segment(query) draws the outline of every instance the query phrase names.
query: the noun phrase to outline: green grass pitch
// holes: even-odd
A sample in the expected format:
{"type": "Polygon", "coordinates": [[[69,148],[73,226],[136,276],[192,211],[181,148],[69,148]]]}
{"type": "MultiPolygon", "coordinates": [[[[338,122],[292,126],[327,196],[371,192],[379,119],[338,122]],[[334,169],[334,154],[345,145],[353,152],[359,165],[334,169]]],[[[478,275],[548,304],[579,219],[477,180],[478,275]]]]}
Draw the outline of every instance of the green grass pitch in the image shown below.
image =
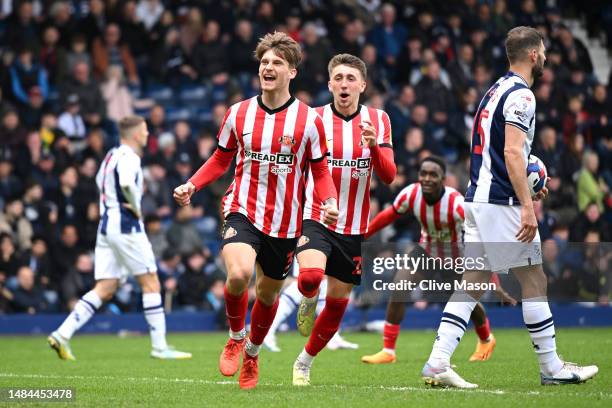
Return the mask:
{"type": "MultiPolygon", "coordinates": [[[[527,332],[523,330],[494,330],[498,344],[492,359],[483,363],[467,363],[477,339],[472,331],[467,333],[453,358],[458,372],[468,380],[480,384],[480,389],[470,391],[430,389],[423,384],[419,374],[431,348],[434,331],[403,331],[398,341],[398,362],[392,365],[370,366],[360,362],[361,355],[379,351],[382,337],[378,334],[346,333],[346,338],[360,344],[360,350],[323,351],[314,362],[311,377],[312,387],[295,389],[291,384],[292,363],[306,341],[296,333],[279,334],[278,341],[283,350],[280,354],[263,351],[260,357],[260,384],[254,391],[240,391],[235,378],[222,378],[217,367],[219,353],[226,339],[226,334],[169,334],[170,343],[179,349],[193,352],[194,359],[186,361],[160,361],[149,358],[149,340],[147,336],[130,337],[77,335],[71,343],[78,362],[59,361],[42,336],[14,337],[0,337],[0,387],[41,387],[56,388],[69,387],[76,390],[76,403],[56,404],[52,406],[155,406],[159,407],[190,406],[272,407],[279,406],[304,407],[400,406],[405,407],[551,407],[612,407],[612,328],[598,329],[560,329],[557,333],[559,352],[570,361],[599,364],[600,372],[595,379],[583,385],[544,387],[539,385],[538,367],[527,332]]],[[[16,406],[0,401],[0,406],[16,406]]]]}

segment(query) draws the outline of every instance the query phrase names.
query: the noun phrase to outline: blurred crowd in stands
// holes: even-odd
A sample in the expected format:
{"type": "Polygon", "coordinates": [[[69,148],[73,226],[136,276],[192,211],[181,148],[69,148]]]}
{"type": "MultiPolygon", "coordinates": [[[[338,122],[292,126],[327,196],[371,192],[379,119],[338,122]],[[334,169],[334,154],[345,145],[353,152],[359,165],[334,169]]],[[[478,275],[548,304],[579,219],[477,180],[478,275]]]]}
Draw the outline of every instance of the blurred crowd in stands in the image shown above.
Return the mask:
{"type": "MultiPolygon", "coordinates": [[[[572,1],[516,0],[398,1],[362,0],[105,0],[2,0],[0,12],[0,312],[33,313],[66,311],[93,286],[93,251],[100,212],[94,177],[105,152],[118,142],[117,119],[134,113],[146,116],[151,136],[143,158],[146,191],[143,201],[146,228],[158,259],[167,310],[222,310],[224,274],[216,258],[221,220],[218,205],[233,172],[195,196],[191,207],[177,208],[171,194],[215,149],[217,128],[229,104],[258,94],[257,64],[252,55],[259,36],[275,30],[285,31],[302,44],[305,57],[291,92],[313,107],[329,102],[327,62],[334,54],[344,52],[359,56],[367,63],[369,79],[363,102],[387,111],[391,119],[398,176],[390,186],[372,181],[373,213],[390,203],[401,188],[415,181],[418,160],[434,152],[449,161],[448,184],[464,192],[467,182],[468,153],[473,115],[484,92],[507,68],[503,42],[507,30],[516,25],[532,25],[544,34],[548,57],[544,75],[532,86],[537,99],[537,134],[533,150],[548,166],[550,198],[536,206],[545,257],[564,253],[569,242],[611,242],[612,88],[597,81],[587,46],[564,25],[564,18],[585,18],[590,34],[610,37],[612,7],[601,1],[584,0],[577,8],[572,1]]],[[[593,300],[608,303],[610,257],[589,267],[596,283],[585,286],[593,300]]],[[[139,308],[138,286],[130,279],[106,309],[117,314],[139,308]]],[[[573,275],[570,259],[547,269],[552,285],[582,285],[573,275]]],[[[390,239],[418,240],[419,228],[415,220],[406,216],[388,234],[390,239]]]]}

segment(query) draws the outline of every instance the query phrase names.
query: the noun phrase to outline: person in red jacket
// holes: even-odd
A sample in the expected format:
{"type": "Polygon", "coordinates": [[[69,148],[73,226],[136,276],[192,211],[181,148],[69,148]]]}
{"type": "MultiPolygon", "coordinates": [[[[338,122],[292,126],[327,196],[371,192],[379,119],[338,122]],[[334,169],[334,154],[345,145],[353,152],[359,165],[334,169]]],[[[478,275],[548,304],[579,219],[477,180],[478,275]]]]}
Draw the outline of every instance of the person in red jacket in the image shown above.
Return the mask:
{"type": "Polygon", "coordinates": [[[224,297],[230,328],[230,337],[221,355],[219,365],[221,374],[232,377],[238,370],[243,349],[243,362],[239,377],[239,384],[242,389],[254,388],[258,381],[258,355],[260,347],[274,319],[278,305],[278,295],[291,268],[297,239],[302,229],[302,204],[305,185],[305,171],[309,168],[316,182],[317,200],[316,204],[322,208],[324,223],[334,223],[338,215],[336,190],[327,166],[325,132],[321,119],[315,111],[292,96],[289,91],[289,83],[296,75],[302,56],[300,46],[283,32],[265,35],[258,43],[255,54],[259,62],[259,77],[263,94],[234,104],[226,113],[219,131],[217,150],[189,180],[174,190],[174,197],[180,206],[188,205],[193,194],[218,178],[227,170],[232,159],[236,156],[236,167],[234,180],[223,197],[222,208],[225,218],[221,255],[225,263],[227,274],[224,297]],[[248,309],[248,285],[255,268],[257,268],[256,288],[257,296],[251,312],[251,333],[246,340],[245,322],[248,309]]]}
{"type": "Polygon", "coordinates": [[[334,223],[325,223],[325,212],[317,188],[317,182],[313,172],[309,172],[305,195],[303,231],[298,241],[296,253],[299,265],[298,288],[303,296],[298,310],[297,325],[301,335],[310,336],[305,347],[295,361],[293,369],[293,385],[303,386],[310,384],[310,371],[313,359],[325,346],[338,330],[354,285],[359,285],[361,280],[361,244],[368,225],[370,198],[370,181],[373,170],[384,183],[390,184],[396,176],[396,167],[394,162],[389,117],[384,111],[358,104],[360,95],[365,90],[367,76],[365,62],[351,54],[340,54],[333,57],[328,64],[329,79],[328,86],[333,96],[333,102],[317,109],[323,121],[329,152],[328,165],[338,196],[339,217],[334,223]],[[325,306],[315,321],[315,315],[320,283],[327,274],[327,292],[325,306]]]}
{"type": "MultiPolygon", "coordinates": [[[[444,256],[443,251],[461,240],[462,229],[464,220],[463,205],[464,198],[456,189],[444,185],[446,164],[440,157],[430,156],[423,159],[419,168],[418,181],[402,189],[391,206],[379,213],[369,225],[366,238],[370,237],[386,226],[391,224],[405,214],[411,214],[421,223],[421,236],[414,254],[419,256],[423,251],[429,256],[444,256]]],[[[383,333],[383,349],[376,354],[363,356],[361,360],[365,363],[376,364],[394,363],[396,359],[395,345],[400,331],[400,324],[404,317],[406,304],[405,300],[396,300],[392,297],[388,302],[383,333]]],[[[470,316],[479,339],[475,350],[469,361],[487,361],[491,356],[497,342],[490,330],[490,325],[484,307],[479,303],[470,316]]],[[[502,300],[512,304],[517,304],[501,287],[497,279],[498,295],[502,300]]]]}

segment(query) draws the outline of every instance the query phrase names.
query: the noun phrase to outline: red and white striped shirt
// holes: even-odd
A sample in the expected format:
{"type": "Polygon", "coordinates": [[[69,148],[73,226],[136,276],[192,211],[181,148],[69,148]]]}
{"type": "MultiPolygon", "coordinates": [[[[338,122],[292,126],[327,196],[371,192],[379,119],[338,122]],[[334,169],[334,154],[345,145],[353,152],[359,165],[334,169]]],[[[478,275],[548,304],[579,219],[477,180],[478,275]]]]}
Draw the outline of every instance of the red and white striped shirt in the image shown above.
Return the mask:
{"type": "Polygon", "coordinates": [[[414,215],[421,225],[421,236],[419,242],[428,244],[435,243],[456,243],[461,241],[461,233],[464,220],[464,215],[463,206],[464,198],[458,191],[451,187],[445,186],[443,196],[433,205],[428,205],[423,196],[421,186],[418,182],[410,185],[401,190],[401,191],[394,200],[393,207],[398,214],[405,214],[410,211],[414,215]]]}
{"type": "Polygon", "coordinates": [[[301,232],[302,212],[302,200],[304,189],[304,171],[308,160],[319,160],[324,158],[327,151],[324,128],[321,119],[313,109],[293,97],[283,106],[274,110],[268,109],[261,101],[261,97],[253,97],[232,106],[226,113],[218,135],[218,146],[222,149],[230,150],[237,149],[235,177],[222,200],[222,209],[225,216],[234,212],[243,213],[257,229],[272,237],[285,238],[293,238],[301,232]]]}
{"type": "MultiPolygon", "coordinates": [[[[391,130],[389,117],[384,111],[377,109],[360,105],[360,109],[350,117],[345,117],[336,111],[331,103],[322,107],[315,108],[323,120],[329,153],[328,164],[338,196],[339,217],[337,223],[325,226],[335,232],[347,235],[360,235],[366,233],[369,219],[370,195],[370,182],[372,171],[372,161],[370,155],[370,148],[362,145],[360,123],[365,120],[370,121],[376,130],[377,136],[377,144],[391,147],[391,130]]],[[[317,199],[314,189],[314,179],[309,170],[306,191],[306,196],[304,208],[304,219],[310,219],[323,224],[323,212],[320,207],[321,200],[317,199]]]]}

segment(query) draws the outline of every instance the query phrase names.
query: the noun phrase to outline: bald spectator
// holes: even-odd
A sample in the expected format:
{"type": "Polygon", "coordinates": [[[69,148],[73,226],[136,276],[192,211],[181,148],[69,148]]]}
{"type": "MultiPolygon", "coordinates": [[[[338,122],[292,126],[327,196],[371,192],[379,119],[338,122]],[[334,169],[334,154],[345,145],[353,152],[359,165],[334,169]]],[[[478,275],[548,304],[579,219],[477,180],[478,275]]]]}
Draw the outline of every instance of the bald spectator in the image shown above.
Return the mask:
{"type": "Polygon", "coordinates": [[[73,98],[76,95],[81,114],[86,125],[90,127],[100,126],[106,117],[106,104],[101,93],[99,83],[91,77],[90,69],[86,62],[78,62],[74,67],[73,76],[60,87],[61,95],[60,99],[66,107],[70,103],[69,98],[73,98]]]}
{"type": "Polygon", "coordinates": [[[12,291],[12,308],[14,312],[19,313],[34,314],[47,311],[48,304],[41,289],[35,285],[35,274],[29,266],[21,266],[17,273],[17,288],[12,291]]]}

